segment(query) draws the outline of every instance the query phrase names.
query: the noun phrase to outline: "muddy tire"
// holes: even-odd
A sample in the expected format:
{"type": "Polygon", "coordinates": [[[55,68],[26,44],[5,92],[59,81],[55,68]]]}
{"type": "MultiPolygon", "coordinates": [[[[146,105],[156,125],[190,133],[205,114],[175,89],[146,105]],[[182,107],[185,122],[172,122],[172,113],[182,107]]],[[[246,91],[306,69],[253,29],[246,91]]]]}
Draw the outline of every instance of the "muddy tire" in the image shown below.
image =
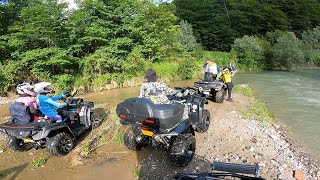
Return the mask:
{"type": "Polygon", "coordinates": [[[102,121],[97,118],[94,113],[95,112],[91,112],[91,118],[90,116],[91,122],[91,128],[94,129],[100,126],[102,122],[102,121]]]}
{"type": "Polygon", "coordinates": [[[73,148],[74,144],[73,139],[70,134],[63,132],[59,133],[58,133],[54,136],[50,138],[48,138],[47,143],[47,150],[52,154],[56,156],[62,156],[68,154],[73,148]]]}
{"type": "Polygon", "coordinates": [[[177,137],[174,141],[170,150],[170,161],[175,165],[181,167],[187,166],[194,156],[196,147],[196,140],[194,136],[192,134],[188,133],[186,134],[182,134],[177,136],[177,137]]]}
{"type": "Polygon", "coordinates": [[[225,94],[225,90],[223,89],[221,89],[221,90],[215,93],[215,102],[219,103],[223,103],[225,94]]]}
{"type": "Polygon", "coordinates": [[[203,108],[203,113],[201,121],[196,129],[197,132],[205,132],[209,129],[210,123],[210,114],[208,110],[204,109],[203,108]]]}
{"type": "Polygon", "coordinates": [[[23,143],[25,142],[21,139],[18,139],[15,137],[10,136],[5,133],[1,131],[0,132],[0,140],[6,144],[8,148],[14,151],[27,151],[31,149],[32,149],[33,146],[32,143],[23,143]]]}
{"type": "Polygon", "coordinates": [[[134,127],[129,127],[131,128],[128,128],[124,134],[124,145],[129,149],[135,151],[139,151],[144,147],[142,143],[137,142],[137,138],[139,135],[140,134],[141,136],[141,133],[138,133],[139,129],[134,127]]]}

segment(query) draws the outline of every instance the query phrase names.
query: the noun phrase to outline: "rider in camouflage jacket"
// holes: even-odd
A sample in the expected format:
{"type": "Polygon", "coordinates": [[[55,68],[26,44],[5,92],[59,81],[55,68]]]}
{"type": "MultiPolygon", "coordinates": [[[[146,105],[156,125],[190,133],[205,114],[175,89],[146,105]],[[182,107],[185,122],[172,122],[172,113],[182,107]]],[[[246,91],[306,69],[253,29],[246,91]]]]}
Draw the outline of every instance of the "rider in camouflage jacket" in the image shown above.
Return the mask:
{"type": "MultiPolygon", "coordinates": [[[[139,97],[142,98],[148,98],[152,100],[155,104],[170,104],[170,100],[168,99],[167,95],[174,94],[175,92],[175,90],[171,88],[166,84],[162,82],[157,81],[157,79],[156,72],[153,70],[151,69],[146,72],[146,74],[147,82],[142,84],[140,91],[139,97]]],[[[184,119],[188,118],[188,108],[185,104],[185,108],[183,118],[184,119]]]]}

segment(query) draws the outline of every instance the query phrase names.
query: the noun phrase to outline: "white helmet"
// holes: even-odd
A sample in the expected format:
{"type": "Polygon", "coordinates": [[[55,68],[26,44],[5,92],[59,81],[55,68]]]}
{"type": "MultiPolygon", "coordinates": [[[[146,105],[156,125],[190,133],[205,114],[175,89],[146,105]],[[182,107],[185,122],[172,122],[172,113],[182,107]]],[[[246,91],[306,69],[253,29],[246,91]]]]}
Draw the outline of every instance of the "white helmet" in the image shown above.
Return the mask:
{"type": "Polygon", "coordinates": [[[37,95],[35,91],[34,90],[34,86],[29,83],[23,83],[21,84],[20,84],[16,87],[17,93],[21,95],[26,94],[33,96],[36,96],[37,95]]]}
{"type": "Polygon", "coordinates": [[[51,85],[51,83],[47,82],[41,82],[39,83],[38,83],[34,85],[35,87],[34,89],[36,93],[40,94],[44,94],[51,93],[53,92],[51,90],[47,90],[45,89],[51,85]]]}

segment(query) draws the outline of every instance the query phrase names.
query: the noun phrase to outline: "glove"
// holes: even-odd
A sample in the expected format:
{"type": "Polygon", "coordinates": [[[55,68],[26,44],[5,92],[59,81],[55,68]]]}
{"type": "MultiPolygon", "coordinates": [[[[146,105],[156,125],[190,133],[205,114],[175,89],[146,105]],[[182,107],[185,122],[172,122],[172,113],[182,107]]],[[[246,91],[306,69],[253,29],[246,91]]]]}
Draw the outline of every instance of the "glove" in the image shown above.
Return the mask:
{"type": "Polygon", "coordinates": [[[179,91],[176,95],[176,97],[182,97],[184,95],[180,92],[179,91]]]}
{"type": "Polygon", "coordinates": [[[65,90],[63,94],[65,97],[69,97],[71,95],[70,90],[65,90]]]}

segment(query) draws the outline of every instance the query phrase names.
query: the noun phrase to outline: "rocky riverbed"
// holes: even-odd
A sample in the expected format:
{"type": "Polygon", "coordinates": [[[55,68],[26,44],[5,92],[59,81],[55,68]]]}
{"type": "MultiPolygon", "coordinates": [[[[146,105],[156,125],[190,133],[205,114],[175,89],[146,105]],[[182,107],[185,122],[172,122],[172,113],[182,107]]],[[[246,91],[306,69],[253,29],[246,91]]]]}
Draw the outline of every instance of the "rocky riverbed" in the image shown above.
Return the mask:
{"type": "Polygon", "coordinates": [[[206,172],[210,170],[210,163],[216,161],[246,164],[259,164],[262,177],[269,179],[281,179],[286,180],[295,179],[293,175],[295,171],[302,171],[305,179],[315,180],[320,178],[320,173],[317,163],[305,153],[303,148],[297,143],[293,142],[289,135],[285,135],[282,131],[283,127],[277,124],[271,125],[267,123],[261,122],[251,119],[246,119],[243,114],[248,108],[251,100],[242,95],[236,94],[234,104],[226,101],[222,104],[211,103],[206,107],[211,111],[212,123],[207,133],[196,134],[197,144],[196,156],[190,165],[184,168],[176,168],[170,165],[164,154],[161,151],[150,154],[150,156],[141,161],[142,179],[170,179],[176,172],[188,172],[193,173],[206,172]]]}

